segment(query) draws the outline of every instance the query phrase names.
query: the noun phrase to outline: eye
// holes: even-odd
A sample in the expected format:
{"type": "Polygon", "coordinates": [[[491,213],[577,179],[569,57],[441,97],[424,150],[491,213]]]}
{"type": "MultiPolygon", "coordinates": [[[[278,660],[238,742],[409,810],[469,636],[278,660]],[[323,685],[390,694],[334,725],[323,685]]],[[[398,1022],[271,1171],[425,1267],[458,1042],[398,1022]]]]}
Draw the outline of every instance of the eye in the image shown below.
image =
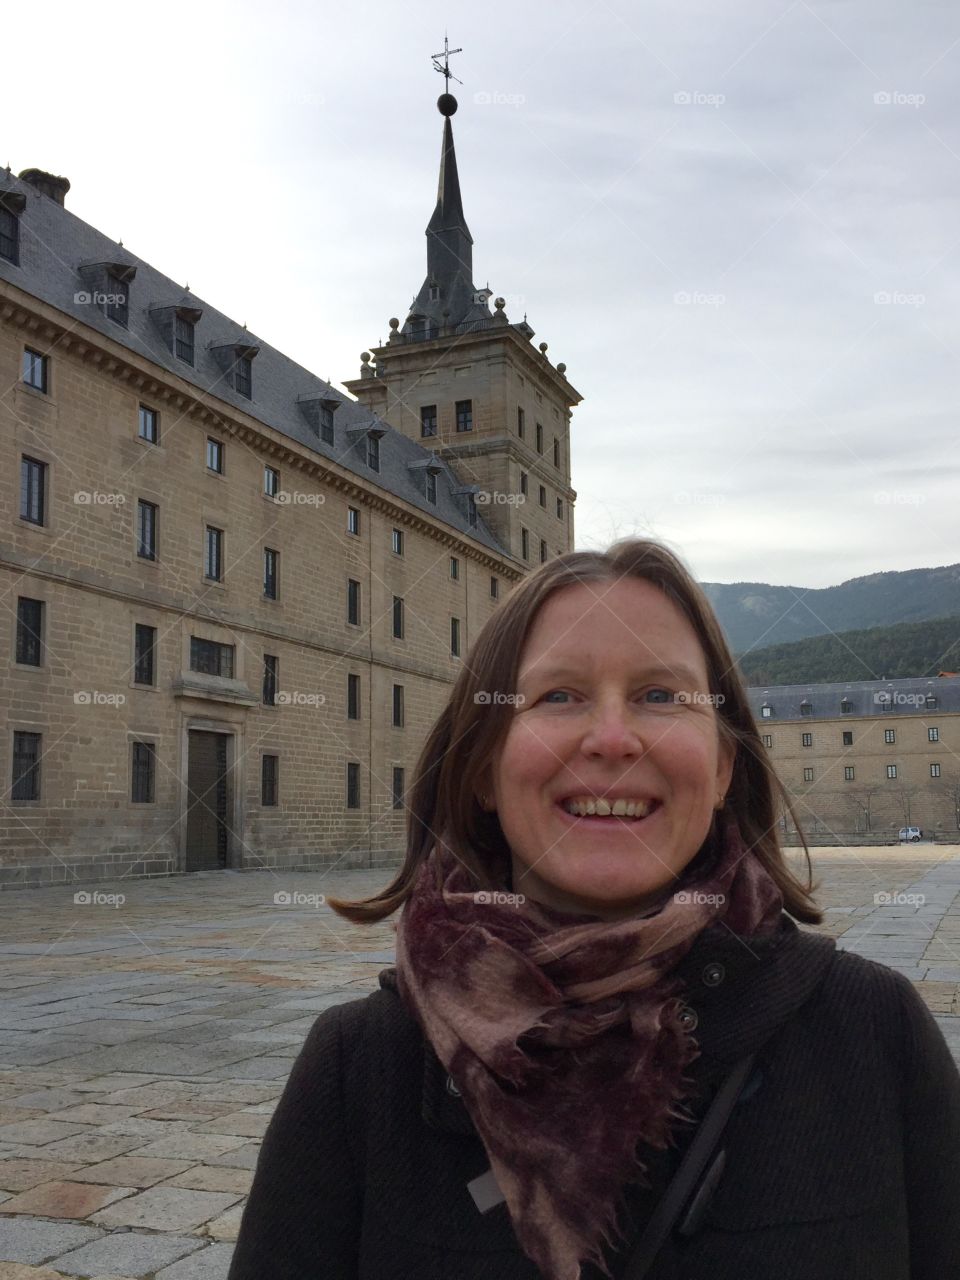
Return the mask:
{"type": "Polygon", "coordinates": [[[673,691],[660,687],[646,690],[645,698],[651,699],[657,704],[671,704],[675,702],[676,696],[673,691]]]}
{"type": "MultiPolygon", "coordinates": [[[[548,701],[555,697],[568,698],[571,696],[567,691],[561,690],[551,690],[543,695],[541,701],[548,701]]],[[[561,704],[553,704],[556,705],[563,705],[561,704]]]]}

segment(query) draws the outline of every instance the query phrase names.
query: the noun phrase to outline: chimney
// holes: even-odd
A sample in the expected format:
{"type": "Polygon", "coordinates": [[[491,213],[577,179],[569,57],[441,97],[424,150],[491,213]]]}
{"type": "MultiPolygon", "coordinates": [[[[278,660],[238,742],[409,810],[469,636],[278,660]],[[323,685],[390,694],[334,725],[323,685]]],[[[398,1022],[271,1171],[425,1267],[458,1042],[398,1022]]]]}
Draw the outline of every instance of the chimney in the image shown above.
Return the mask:
{"type": "Polygon", "coordinates": [[[65,202],[65,197],[71,186],[70,182],[67,178],[54,175],[36,168],[22,170],[18,175],[20,179],[29,183],[40,192],[53,200],[63,208],[65,202]]]}

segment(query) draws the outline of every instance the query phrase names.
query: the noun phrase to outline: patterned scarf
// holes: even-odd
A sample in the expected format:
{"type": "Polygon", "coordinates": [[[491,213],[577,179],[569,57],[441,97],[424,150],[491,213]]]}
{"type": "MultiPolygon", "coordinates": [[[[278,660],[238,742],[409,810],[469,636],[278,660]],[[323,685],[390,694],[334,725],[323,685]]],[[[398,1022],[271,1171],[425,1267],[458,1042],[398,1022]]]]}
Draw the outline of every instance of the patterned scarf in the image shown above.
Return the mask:
{"type": "Polygon", "coordinates": [[[522,1249],[548,1280],[579,1280],[581,1261],[591,1261],[608,1275],[601,1246],[617,1228],[617,1202],[625,1183],[645,1173],[635,1153],[639,1141],[664,1150],[676,1122],[688,1119],[681,1105],[691,1086],[682,1073],[699,1054],[697,1043],[680,1022],[682,982],[672,971],[706,926],[720,920],[739,936],[773,934],[779,926],[783,899],[773,879],[743,842],[736,822],[728,820],[719,840],[714,835],[656,911],[615,922],[560,912],[529,899],[519,905],[506,894],[477,892],[473,874],[443,845],[435,847],[421,868],[397,927],[397,981],[400,995],[457,1086],[488,1155],[522,1249]]]}

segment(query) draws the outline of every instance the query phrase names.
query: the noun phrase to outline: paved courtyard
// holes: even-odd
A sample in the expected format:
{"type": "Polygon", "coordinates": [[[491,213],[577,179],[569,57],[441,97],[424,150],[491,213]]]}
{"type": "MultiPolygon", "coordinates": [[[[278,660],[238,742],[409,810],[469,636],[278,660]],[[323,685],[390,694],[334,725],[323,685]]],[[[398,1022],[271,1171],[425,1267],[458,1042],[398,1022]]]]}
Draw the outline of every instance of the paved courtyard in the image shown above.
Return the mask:
{"type": "MultiPolygon", "coordinates": [[[[386,883],[384,871],[291,874],[216,872],[171,879],[13,892],[0,897],[0,1238],[0,1280],[55,1280],[59,1277],[146,1280],[221,1280],[225,1276],[262,1134],[300,1046],[320,1010],[376,989],[378,972],[393,961],[394,924],[351,926],[317,903],[316,894],[363,896],[386,883]]],[[[915,982],[960,1058],[960,847],[919,845],[901,849],[815,850],[814,863],[828,930],[845,947],[900,969],[915,982]]]]}

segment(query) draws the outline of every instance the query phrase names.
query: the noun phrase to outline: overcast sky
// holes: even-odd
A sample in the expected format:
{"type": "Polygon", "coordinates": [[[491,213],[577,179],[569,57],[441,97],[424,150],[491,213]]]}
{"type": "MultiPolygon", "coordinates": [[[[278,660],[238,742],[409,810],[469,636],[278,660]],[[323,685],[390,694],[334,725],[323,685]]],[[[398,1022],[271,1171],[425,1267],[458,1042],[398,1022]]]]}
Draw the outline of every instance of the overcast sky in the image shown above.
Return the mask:
{"type": "Polygon", "coordinates": [[[485,0],[485,4],[167,1],[163,6],[39,4],[28,25],[43,32],[42,52],[5,60],[2,164],[47,169],[71,178],[67,207],[310,369],[338,383],[358,375],[360,352],[387,335],[389,316],[403,317],[425,274],[425,226],[434,204],[442,122],[434,103],[444,84],[429,63],[449,30],[460,107],[453,124],[466,214],[474,240],[475,281],[506,297],[511,320],[527,319],[585,399],[574,415],[572,464],[578,547],[597,546],[628,533],[647,532],[679,548],[702,580],[752,580],[811,587],[879,571],[958,562],[960,310],[960,9],[955,0],[628,2],[624,0],[485,0]]]}

